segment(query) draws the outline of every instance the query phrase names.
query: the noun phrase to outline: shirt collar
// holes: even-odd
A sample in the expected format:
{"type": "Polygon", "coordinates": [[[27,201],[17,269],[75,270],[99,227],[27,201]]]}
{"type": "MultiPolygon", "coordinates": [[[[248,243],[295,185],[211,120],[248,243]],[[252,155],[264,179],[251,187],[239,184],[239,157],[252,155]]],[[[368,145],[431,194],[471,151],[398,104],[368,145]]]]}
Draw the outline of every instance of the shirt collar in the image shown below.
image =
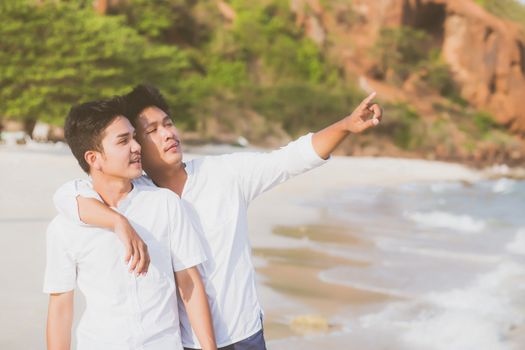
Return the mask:
{"type": "Polygon", "coordinates": [[[131,182],[132,190],[126,194],[118,203],[116,208],[119,212],[123,212],[128,208],[131,203],[133,199],[137,194],[138,193],[137,186],[131,182]]]}

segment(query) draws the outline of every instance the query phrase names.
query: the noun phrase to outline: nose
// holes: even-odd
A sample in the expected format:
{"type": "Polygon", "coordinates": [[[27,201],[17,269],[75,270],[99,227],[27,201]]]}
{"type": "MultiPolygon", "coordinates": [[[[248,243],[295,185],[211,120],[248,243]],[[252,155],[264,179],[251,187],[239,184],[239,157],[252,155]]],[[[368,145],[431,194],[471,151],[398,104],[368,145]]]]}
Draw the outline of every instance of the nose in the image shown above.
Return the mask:
{"type": "Polygon", "coordinates": [[[141,147],[139,143],[133,138],[131,141],[131,152],[134,153],[140,153],[141,151],[141,147]]]}

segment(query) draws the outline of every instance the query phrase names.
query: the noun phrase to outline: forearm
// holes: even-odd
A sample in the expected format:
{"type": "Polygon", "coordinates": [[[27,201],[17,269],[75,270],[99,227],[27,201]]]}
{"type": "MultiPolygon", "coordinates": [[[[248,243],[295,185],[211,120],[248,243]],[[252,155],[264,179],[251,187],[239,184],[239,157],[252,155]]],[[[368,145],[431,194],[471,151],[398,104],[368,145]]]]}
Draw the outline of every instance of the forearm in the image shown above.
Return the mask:
{"type": "Polygon", "coordinates": [[[81,221],[87,224],[94,226],[106,228],[114,231],[117,226],[128,221],[121,214],[115,211],[99,200],[92,198],[86,198],[78,195],[77,200],[79,216],[81,221]]]}
{"type": "Polygon", "coordinates": [[[46,334],[47,340],[47,350],[71,350],[71,333],[73,318],[73,306],[72,291],[71,296],[67,295],[58,297],[52,295],[49,305],[46,334]],[[68,299],[66,300],[51,300],[54,298],[68,299]]]}
{"type": "Polygon", "coordinates": [[[189,318],[192,327],[196,335],[203,350],[217,350],[212,320],[207,297],[199,272],[195,267],[183,271],[175,274],[180,296],[182,300],[189,318]]]}
{"type": "Polygon", "coordinates": [[[312,139],[312,144],[314,149],[319,156],[324,159],[328,159],[331,154],[350,133],[346,126],[344,121],[341,120],[313,134],[312,139]]]}
{"type": "Polygon", "coordinates": [[[149,254],[147,250],[147,246],[129,222],[125,217],[102,202],[93,198],[86,198],[79,195],[77,198],[78,210],[81,221],[87,224],[108,229],[114,232],[123,243],[126,249],[126,253],[124,259],[127,264],[133,256],[129,270],[134,271],[138,274],[146,273],[148,269],[150,261],[149,254]]]}
{"type": "Polygon", "coordinates": [[[94,197],[99,195],[91,188],[89,183],[78,181],[74,181],[66,184],[59,188],[55,194],[53,200],[57,209],[61,214],[77,223],[82,222],[89,225],[108,229],[114,232],[123,243],[126,250],[124,260],[127,264],[131,259],[130,272],[134,271],[138,274],[142,274],[147,272],[149,266],[150,260],[146,245],[126,218],[122,215],[94,197]]]}
{"type": "Polygon", "coordinates": [[[57,317],[48,320],[47,327],[47,350],[71,350],[71,324],[64,320],[62,320],[57,317]]]}

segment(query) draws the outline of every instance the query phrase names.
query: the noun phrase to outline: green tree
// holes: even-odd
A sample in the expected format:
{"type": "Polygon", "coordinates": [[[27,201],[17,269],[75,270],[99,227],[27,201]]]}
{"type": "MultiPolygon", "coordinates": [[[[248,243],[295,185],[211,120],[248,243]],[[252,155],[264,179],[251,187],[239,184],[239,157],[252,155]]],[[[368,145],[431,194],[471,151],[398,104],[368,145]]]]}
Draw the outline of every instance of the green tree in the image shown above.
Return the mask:
{"type": "Polygon", "coordinates": [[[145,81],[153,82],[163,90],[176,110],[183,113],[188,109],[184,96],[176,93],[188,65],[185,55],[174,46],[153,45],[124,23],[124,18],[99,16],[90,8],[76,2],[46,2],[40,6],[32,3],[8,0],[2,7],[0,14],[0,38],[0,97],[3,107],[1,114],[5,117],[26,120],[41,120],[61,124],[71,105],[83,101],[123,93],[136,83],[145,81]]]}
{"type": "Polygon", "coordinates": [[[128,25],[134,28],[141,34],[156,41],[184,46],[198,46],[206,42],[210,36],[210,31],[208,27],[204,22],[197,19],[193,12],[193,9],[197,3],[196,1],[180,0],[129,0],[122,3],[114,9],[112,14],[124,14],[128,25]]]}
{"type": "Polygon", "coordinates": [[[363,96],[362,94],[348,87],[343,89],[329,90],[318,85],[300,82],[282,83],[275,86],[260,89],[256,94],[252,103],[257,111],[266,116],[271,120],[280,122],[286,131],[293,135],[304,132],[307,130],[318,129],[338,120],[347,115],[357,106],[363,96]]]}

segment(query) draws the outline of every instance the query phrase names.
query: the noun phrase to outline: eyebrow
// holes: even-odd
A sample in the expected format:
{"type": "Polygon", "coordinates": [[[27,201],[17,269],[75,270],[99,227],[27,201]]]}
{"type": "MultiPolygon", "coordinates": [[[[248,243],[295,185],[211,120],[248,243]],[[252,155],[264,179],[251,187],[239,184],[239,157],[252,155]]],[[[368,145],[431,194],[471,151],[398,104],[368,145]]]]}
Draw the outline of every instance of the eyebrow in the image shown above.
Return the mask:
{"type": "MultiPolygon", "coordinates": [[[[154,122],[148,123],[145,127],[145,129],[147,129],[154,125],[158,124],[158,122],[156,121],[152,121],[154,122]]],[[[162,124],[163,123],[167,120],[171,120],[171,118],[166,114],[162,120],[162,124]]]]}
{"type": "Polygon", "coordinates": [[[120,139],[121,138],[129,137],[131,133],[129,132],[125,132],[127,133],[123,133],[116,136],[116,138],[120,139]]]}

